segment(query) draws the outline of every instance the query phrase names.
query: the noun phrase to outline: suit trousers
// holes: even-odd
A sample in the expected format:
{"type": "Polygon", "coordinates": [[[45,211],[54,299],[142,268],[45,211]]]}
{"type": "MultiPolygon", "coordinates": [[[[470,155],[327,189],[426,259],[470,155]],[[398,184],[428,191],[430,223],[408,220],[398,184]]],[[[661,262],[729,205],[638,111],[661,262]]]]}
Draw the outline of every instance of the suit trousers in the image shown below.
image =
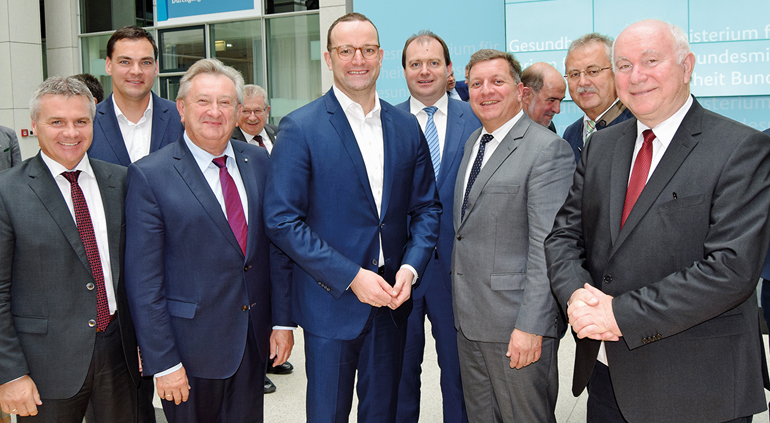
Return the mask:
{"type": "Polygon", "coordinates": [[[457,341],[457,332],[455,328],[451,294],[445,284],[436,277],[423,297],[413,300],[413,309],[408,319],[407,333],[402,372],[399,387],[397,417],[398,423],[418,423],[420,411],[421,365],[423,361],[425,346],[425,315],[430,319],[432,335],[435,340],[438,362],[440,369],[440,384],[442,393],[443,423],[468,423],[462,389],[457,341]]]}
{"type": "MultiPolygon", "coordinates": [[[[619,409],[616,401],[608,367],[602,363],[597,361],[592,372],[588,385],[588,391],[589,395],[587,403],[587,423],[629,423],[622,415],[619,409]]],[[[754,416],[745,416],[722,423],[751,423],[754,416]]]]}
{"type": "Polygon", "coordinates": [[[249,320],[246,345],[240,366],[231,377],[224,379],[207,379],[194,377],[188,374],[188,382],[191,387],[188,400],[177,405],[171,401],[161,400],[165,415],[169,423],[263,423],[264,393],[264,381],[266,370],[266,363],[261,360],[258,349],[251,320],[249,320]]]}
{"type": "Polygon", "coordinates": [[[405,327],[398,327],[394,322],[389,307],[373,308],[361,334],[353,340],[337,340],[318,337],[305,330],[304,335],[306,360],[307,386],[306,414],[308,423],[348,423],[352,405],[353,389],[358,370],[357,394],[359,399],[358,423],[396,423],[396,407],[406,331],[405,327]]]}
{"type": "Polygon", "coordinates": [[[558,359],[557,354],[559,339],[544,337],[541,349],[541,359],[521,369],[510,368],[510,358],[505,356],[509,345],[505,343],[471,341],[459,330],[457,336],[463,387],[468,417],[471,423],[555,422],[555,409],[558,391],[558,359]]]}
{"type": "Polygon", "coordinates": [[[41,399],[42,403],[36,416],[18,417],[18,423],[82,423],[89,405],[92,404],[94,413],[94,423],[132,423],[136,421],[136,390],[125,361],[118,317],[102,332],[97,332],[92,360],[82,388],[74,397],[66,399],[41,399]]]}

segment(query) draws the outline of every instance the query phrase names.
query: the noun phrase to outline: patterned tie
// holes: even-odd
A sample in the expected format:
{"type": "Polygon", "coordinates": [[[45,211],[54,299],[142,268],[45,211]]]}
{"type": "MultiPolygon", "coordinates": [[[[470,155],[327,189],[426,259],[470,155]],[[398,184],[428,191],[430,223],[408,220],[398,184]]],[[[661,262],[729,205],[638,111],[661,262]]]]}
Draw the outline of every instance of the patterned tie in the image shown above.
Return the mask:
{"type": "Polygon", "coordinates": [[[589,119],[586,123],[586,134],[584,138],[584,146],[589,136],[595,131],[596,125],[595,121],[589,119]]]}
{"type": "Polygon", "coordinates": [[[75,213],[76,222],[79,234],[85,248],[86,255],[90,266],[93,277],[96,283],[97,295],[97,328],[102,331],[105,331],[110,322],[110,312],[105,287],[104,276],[97,244],[91,219],[87,204],[82,191],[78,183],[79,171],[63,172],[62,175],[71,183],[71,195],[75,213]]]}
{"type": "Polygon", "coordinates": [[[621,229],[624,224],[634,205],[640,195],[646,184],[651,165],[652,153],[652,142],[656,137],[650,128],[642,132],[644,140],[642,146],[637,154],[632,171],[627,190],[623,211],[621,223],[621,229]]]}
{"type": "Polygon", "coordinates": [[[227,214],[228,222],[245,256],[247,242],[247,225],[241,200],[236,186],[233,179],[229,173],[226,166],[226,156],[213,159],[213,163],[219,168],[219,176],[225,203],[225,207],[227,214]]]}
{"type": "Polygon", "coordinates": [[[480,172],[485,150],[485,145],[494,138],[491,134],[484,134],[481,140],[477,155],[472,166],[467,185],[462,206],[461,216],[461,220],[464,219],[464,215],[466,210],[469,194],[474,183],[477,177],[480,172]]]}
{"type": "Polygon", "coordinates": [[[262,136],[260,135],[256,135],[253,139],[257,144],[259,147],[266,148],[265,144],[263,143],[262,136]]]}
{"type": "Polygon", "coordinates": [[[428,144],[431,156],[432,163],[434,168],[434,173],[437,180],[438,177],[441,163],[439,138],[436,126],[433,117],[438,108],[435,106],[430,106],[423,109],[427,113],[428,117],[425,129],[425,134],[428,144]]]}

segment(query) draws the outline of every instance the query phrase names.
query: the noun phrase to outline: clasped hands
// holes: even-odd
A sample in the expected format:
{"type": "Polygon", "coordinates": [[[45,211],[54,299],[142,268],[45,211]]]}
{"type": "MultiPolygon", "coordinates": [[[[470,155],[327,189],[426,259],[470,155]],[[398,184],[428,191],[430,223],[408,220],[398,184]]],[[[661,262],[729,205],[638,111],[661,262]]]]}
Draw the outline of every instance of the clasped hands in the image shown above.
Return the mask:
{"type": "Polygon", "coordinates": [[[411,287],[414,275],[408,268],[402,268],[397,272],[394,286],[390,286],[380,275],[371,271],[361,268],[349,287],[361,302],[376,307],[381,307],[386,306],[394,310],[404,303],[411,296],[411,287]]]}
{"type": "Polygon", "coordinates": [[[569,322],[579,338],[588,338],[603,341],[618,341],[622,334],[617,324],[612,307],[613,297],[605,294],[600,290],[589,284],[585,284],[583,288],[576,290],[569,299],[567,311],[569,322]]]}

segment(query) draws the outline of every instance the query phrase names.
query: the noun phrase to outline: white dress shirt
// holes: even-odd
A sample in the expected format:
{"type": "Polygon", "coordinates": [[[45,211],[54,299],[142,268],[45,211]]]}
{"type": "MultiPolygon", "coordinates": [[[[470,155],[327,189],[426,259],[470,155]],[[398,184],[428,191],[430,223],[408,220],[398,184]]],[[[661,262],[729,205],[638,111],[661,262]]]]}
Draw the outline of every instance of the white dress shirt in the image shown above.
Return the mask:
{"type": "Polygon", "coordinates": [[[136,123],[130,122],[120,109],[115,101],[114,96],[112,98],[114,109],[121,133],[130,159],[132,163],[149,154],[151,145],[153,102],[152,95],[149,99],[148,105],[139,121],[136,123]]]}
{"type": "MultiPolygon", "coordinates": [[[[267,150],[268,154],[272,154],[273,144],[271,139],[268,135],[264,127],[259,135],[261,136],[264,145],[267,150]]],[[[247,142],[253,145],[259,146],[258,142],[254,139],[255,135],[250,134],[243,130],[243,128],[240,128],[247,142]]]]}
{"type": "MultiPolygon", "coordinates": [[[[492,133],[493,139],[486,143],[481,169],[482,169],[501,142],[507,135],[513,127],[523,115],[523,110],[520,110],[516,115],[492,133]]],[[[488,133],[482,126],[482,130],[479,136],[475,142],[471,154],[471,159],[468,164],[464,177],[463,194],[467,189],[467,185],[475,159],[478,153],[481,138],[488,133]]]]}
{"type": "MultiPolygon", "coordinates": [[[[584,114],[583,118],[582,135],[584,142],[584,147],[588,134],[589,136],[588,129],[588,123],[591,119],[586,115],[584,114]]],[[[594,121],[595,123],[599,121],[619,100],[617,97],[616,100],[600,115],[594,121]]]]}
{"type": "MultiPolygon", "coordinates": [[[[440,157],[442,156],[445,143],[447,123],[448,119],[448,95],[444,95],[432,106],[436,106],[438,110],[434,114],[433,119],[438,133],[440,157]]],[[[410,97],[410,112],[415,115],[424,134],[428,118],[427,112],[423,110],[426,106],[421,102],[413,97],[410,97]]]]}
{"type": "Polygon", "coordinates": [[[41,151],[41,157],[51,173],[65,201],[75,223],[77,224],[71,193],[71,184],[61,173],[68,171],[81,171],[77,181],[86,201],[94,232],[103,273],[105,288],[110,314],[114,314],[117,309],[117,305],[112,278],[107,225],[103,203],[96,177],[86,154],[73,169],[68,169],[45,154],[41,151]]]}

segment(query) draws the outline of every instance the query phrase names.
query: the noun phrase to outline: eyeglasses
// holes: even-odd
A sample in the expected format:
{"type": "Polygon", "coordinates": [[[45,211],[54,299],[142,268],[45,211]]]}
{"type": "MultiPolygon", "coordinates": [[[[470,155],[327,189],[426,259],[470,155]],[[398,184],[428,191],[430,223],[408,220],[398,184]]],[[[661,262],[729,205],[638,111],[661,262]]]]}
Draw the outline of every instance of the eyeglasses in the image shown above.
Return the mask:
{"type": "Polygon", "coordinates": [[[242,114],[246,116],[250,116],[251,114],[260,115],[265,112],[266,109],[257,109],[251,110],[243,109],[241,112],[242,114]]]}
{"type": "Polygon", "coordinates": [[[594,78],[598,77],[601,72],[605,70],[611,69],[611,65],[603,68],[600,68],[596,66],[592,66],[587,68],[583,71],[573,70],[564,75],[568,80],[576,81],[580,79],[581,74],[585,74],[587,78],[594,78]]]}
{"type": "Polygon", "coordinates": [[[364,59],[373,59],[377,57],[379,53],[380,45],[364,45],[360,47],[355,47],[347,45],[333,47],[329,50],[336,50],[339,58],[344,61],[349,61],[353,59],[357,50],[360,50],[362,55],[364,59]]]}

